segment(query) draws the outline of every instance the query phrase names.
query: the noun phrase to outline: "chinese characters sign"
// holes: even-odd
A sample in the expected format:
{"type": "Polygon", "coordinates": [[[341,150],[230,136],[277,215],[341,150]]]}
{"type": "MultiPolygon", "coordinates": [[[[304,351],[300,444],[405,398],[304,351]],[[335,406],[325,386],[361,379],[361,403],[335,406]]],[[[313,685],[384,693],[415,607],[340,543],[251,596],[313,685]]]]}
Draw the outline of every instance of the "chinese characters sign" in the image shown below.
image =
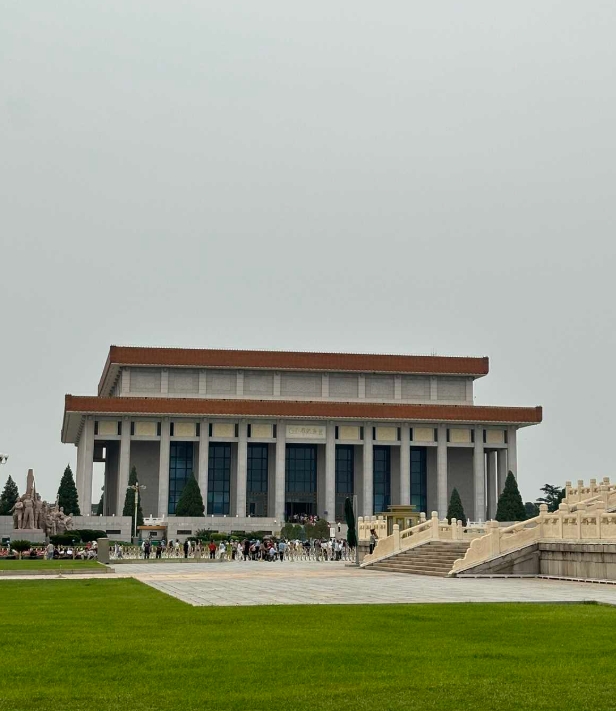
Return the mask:
{"type": "Polygon", "coordinates": [[[326,427],[321,425],[303,424],[305,425],[287,425],[286,430],[286,437],[292,439],[323,439],[326,435],[326,427]]]}

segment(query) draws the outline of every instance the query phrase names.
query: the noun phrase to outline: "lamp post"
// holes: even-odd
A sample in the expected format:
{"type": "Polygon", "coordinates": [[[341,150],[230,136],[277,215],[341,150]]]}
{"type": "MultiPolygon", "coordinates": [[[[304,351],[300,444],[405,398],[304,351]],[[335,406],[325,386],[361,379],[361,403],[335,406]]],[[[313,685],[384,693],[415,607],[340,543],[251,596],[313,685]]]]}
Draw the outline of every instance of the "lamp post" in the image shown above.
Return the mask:
{"type": "Polygon", "coordinates": [[[135,493],[135,499],[134,522],[134,538],[137,539],[137,522],[138,508],[139,492],[148,488],[144,485],[140,485],[138,481],[134,485],[130,485],[128,488],[132,489],[135,493]]]}

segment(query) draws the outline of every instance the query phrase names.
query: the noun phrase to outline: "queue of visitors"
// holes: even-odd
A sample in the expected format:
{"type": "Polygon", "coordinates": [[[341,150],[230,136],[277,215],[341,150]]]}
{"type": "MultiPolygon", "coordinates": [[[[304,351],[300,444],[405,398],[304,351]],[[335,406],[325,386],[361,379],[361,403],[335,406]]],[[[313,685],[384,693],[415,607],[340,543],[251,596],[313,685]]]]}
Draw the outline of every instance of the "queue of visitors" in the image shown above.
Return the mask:
{"type": "MultiPolygon", "coordinates": [[[[182,543],[177,539],[170,541],[163,540],[154,544],[151,540],[144,540],[138,550],[138,557],[147,560],[153,557],[157,559],[184,558],[196,559],[207,558],[214,560],[235,561],[264,561],[268,562],[297,561],[354,561],[354,549],[350,548],[346,539],[314,539],[303,541],[298,540],[276,539],[271,536],[263,539],[223,540],[218,542],[187,539],[182,543]]],[[[129,550],[117,542],[112,551],[112,557],[118,559],[134,556],[135,549],[129,550]]]]}

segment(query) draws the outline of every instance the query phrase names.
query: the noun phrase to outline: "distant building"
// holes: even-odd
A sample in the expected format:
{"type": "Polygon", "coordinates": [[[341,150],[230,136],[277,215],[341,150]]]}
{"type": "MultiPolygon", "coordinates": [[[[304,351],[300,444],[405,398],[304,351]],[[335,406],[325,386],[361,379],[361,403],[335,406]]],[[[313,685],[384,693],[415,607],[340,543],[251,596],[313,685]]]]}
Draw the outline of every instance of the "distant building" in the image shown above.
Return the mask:
{"type": "Polygon", "coordinates": [[[126,347],[111,346],[96,396],[66,396],[61,441],[77,445],[76,481],[82,510],[91,510],[93,462],[105,462],[105,514],[121,514],[131,465],[136,467],[140,483],[147,485],[142,498],[144,515],[173,516],[181,492],[192,471],[196,475],[213,525],[219,517],[263,517],[265,525],[298,514],[316,514],[341,521],[345,497],[357,494],[360,513],[366,516],[386,510],[389,504],[415,504],[420,511],[436,510],[444,518],[452,488],[457,487],[468,516],[476,520],[494,516],[497,497],[509,469],[517,474],[517,429],[542,422],[541,407],[490,407],[474,405],[473,381],[488,374],[488,358],[126,347]]]}

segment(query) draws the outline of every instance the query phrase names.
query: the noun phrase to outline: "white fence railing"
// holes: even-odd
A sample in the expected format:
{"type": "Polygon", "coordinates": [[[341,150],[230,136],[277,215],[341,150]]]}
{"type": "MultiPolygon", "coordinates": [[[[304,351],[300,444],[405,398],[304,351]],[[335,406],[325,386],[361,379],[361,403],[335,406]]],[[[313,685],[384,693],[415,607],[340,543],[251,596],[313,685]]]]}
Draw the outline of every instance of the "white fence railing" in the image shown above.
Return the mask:
{"type": "Polygon", "coordinates": [[[488,521],[486,534],[472,542],[464,557],[455,561],[451,573],[458,573],[506,553],[517,550],[539,541],[595,542],[616,542],[616,513],[607,513],[605,501],[592,499],[588,507],[584,501],[573,504],[562,503],[556,512],[548,513],[546,504],[540,505],[540,514],[536,517],[501,529],[496,521],[488,521]]]}
{"type": "Polygon", "coordinates": [[[394,523],[392,535],[379,539],[373,552],[364,557],[361,568],[420,545],[429,541],[455,542],[462,541],[470,541],[485,534],[485,526],[481,527],[476,525],[472,528],[463,527],[461,520],[452,519],[450,524],[447,519],[439,520],[438,513],[434,510],[430,519],[421,521],[416,526],[400,531],[398,525],[394,523]]]}

